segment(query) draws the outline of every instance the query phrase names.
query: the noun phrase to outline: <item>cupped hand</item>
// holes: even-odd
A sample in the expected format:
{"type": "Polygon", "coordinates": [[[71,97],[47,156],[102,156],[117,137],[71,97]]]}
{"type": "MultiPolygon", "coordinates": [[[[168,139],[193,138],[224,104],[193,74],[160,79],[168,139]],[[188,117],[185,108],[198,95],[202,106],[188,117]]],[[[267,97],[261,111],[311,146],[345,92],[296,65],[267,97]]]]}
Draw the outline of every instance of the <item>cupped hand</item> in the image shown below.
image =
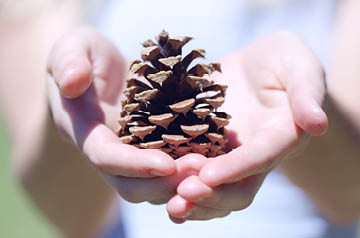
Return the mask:
{"type": "MultiPolygon", "coordinates": [[[[166,179],[145,179],[143,178],[165,177],[176,173],[176,164],[170,156],[158,150],[141,150],[129,145],[122,144],[114,131],[118,129],[116,124],[121,108],[119,101],[128,70],[126,62],[111,42],[94,29],[87,27],[82,27],[58,40],[48,58],[48,99],[54,122],[63,136],[76,145],[86,156],[94,167],[103,175],[106,180],[116,188],[123,197],[130,201],[136,202],[141,201],[166,202],[174,193],[178,183],[170,182],[166,179]],[[149,193],[142,192],[145,187],[149,193]],[[147,186],[141,184],[142,180],[147,186]]],[[[173,177],[171,181],[176,181],[173,177]]]]}
{"type": "Polygon", "coordinates": [[[302,151],[312,135],[318,136],[325,133],[327,126],[327,117],[322,108],[326,92],[325,75],[322,67],[314,54],[299,37],[292,33],[282,32],[259,40],[244,49],[225,58],[222,62],[222,75],[214,75],[219,82],[229,85],[223,110],[232,115],[228,129],[232,131],[229,135],[230,145],[234,146],[242,144],[228,153],[214,158],[209,158],[201,169],[199,174],[188,177],[179,184],[176,195],[168,202],[167,207],[168,212],[175,222],[181,223],[187,220],[206,220],[227,215],[233,211],[244,209],[250,205],[267,174],[284,159],[293,157],[302,151]]]}

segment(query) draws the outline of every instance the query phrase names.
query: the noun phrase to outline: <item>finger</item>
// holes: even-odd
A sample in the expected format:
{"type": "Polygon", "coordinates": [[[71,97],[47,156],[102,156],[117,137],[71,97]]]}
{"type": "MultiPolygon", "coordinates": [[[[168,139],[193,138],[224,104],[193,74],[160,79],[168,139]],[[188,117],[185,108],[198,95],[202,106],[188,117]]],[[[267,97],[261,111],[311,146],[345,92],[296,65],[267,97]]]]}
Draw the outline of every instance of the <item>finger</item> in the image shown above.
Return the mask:
{"type": "Polygon", "coordinates": [[[237,210],[241,210],[247,208],[252,202],[266,175],[262,174],[257,176],[252,176],[235,183],[229,184],[224,184],[213,188],[203,183],[198,176],[192,176],[186,179],[179,185],[177,189],[177,193],[184,199],[190,202],[192,202],[200,206],[217,209],[229,210],[233,211],[237,210]]]}
{"type": "Polygon", "coordinates": [[[182,157],[175,161],[176,163],[176,171],[168,177],[150,178],[145,179],[139,178],[135,178],[119,176],[106,176],[111,185],[116,188],[120,195],[127,201],[135,203],[147,201],[154,204],[159,204],[166,203],[171,197],[175,195],[178,184],[184,179],[189,176],[193,174],[198,174],[206,159],[204,156],[197,154],[189,154],[182,157]]]}
{"type": "Polygon", "coordinates": [[[67,98],[75,98],[81,95],[89,88],[93,78],[92,73],[92,65],[87,57],[86,52],[79,51],[77,52],[73,52],[66,56],[66,58],[62,64],[58,66],[60,70],[64,72],[59,76],[53,76],[57,81],[60,91],[63,96],[67,98]]]}
{"type": "Polygon", "coordinates": [[[123,80],[119,80],[126,76],[126,63],[124,59],[119,53],[114,45],[110,41],[95,30],[89,27],[84,27],[63,37],[55,44],[48,59],[48,71],[54,78],[58,85],[63,96],[70,98],[76,98],[83,94],[89,87],[92,81],[96,78],[96,84],[99,84],[99,96],[103,99],[111,103],[115,103],[119,91],[123,84],[123,80]]]}
{"type": "Polygon", "coordinates": [[[170,216],[173,217],[180,219],[189,220],[209,220],[214,218],[223,217],[229,214],[230,212],[231,211],[210,208],[199,206],[193,203],[187,201],[180,196],[176,195],[172,198],[171,198],[167,204],[167,210],[170,216]]]}
{"type": "Polygon", "coordinates": [[[200,154],[192,153],[181,157],[176,160],[175,160],[177,171],[178,180],[179,180],[176,186],[184,179],[189,176],[194,175],[198,175],[199,172],[203,166],[208,160],[209,159],[204,156],[200,154]]]}
{"type": "Polygon", "coordinates": [[[249,176],[267,172],[276,166],[278,162],[292,150],[293,150],[299,139],[299,135],[295,127],[291,128],[286,127],[286,129],[278,128],[273,124],[273,128],[264,129],[256,133],[250,141],[226,154],[215,158],[208,162],[201,170],[199,176],[202,181],[209,186],[214,187],[226,183],[230,183],[238,181],[249,176]]]}
{"type": "Polygon", "coordinates": [[[327,128],[328,120],[326,115],[322,108],[325,100],[326,90],[324,69],[314,53],[299,36],[292,33],[284,33],[279,35],[284,43],[280,55],[281,59],[279,59],[282,63],[278,73],[283,82],[289,98],[291,109],[297,124],[306,132],[315,136],[324,134],[327,128]],[[290,51],[297,58],[288,57],[290,51]]]}
{"type": "Polygon", "coordinates": [[[157,150],[141,150],[129,145],[122,144],[118,136],[104,124],[104,115],[93,94],[94,89],[91,87],[80,97],[72,100],[61,98],[54,82],[49,79],[48,82],[49,99],[51,106],[55,123],[63,131],[68,135],[71,139],[87,156],[95,167],[107,173],[114,175],[137,177],[143,177],[166,176],[176,172],[176,166],[174,161],[169,155],[157,150]]]}
{"type": "MultiPolygon", "coordinates": [[[[325,81],[325,76],[323,68],[313,51],[307,46],[303,39],[295,33],[283,31],[259,40],[245,49],[243,56],[248,67],[252,69],[256,66],[260,68],[266,68],[265,72],[273,72],[276,77],[276,81],[280,82],[279,87],[284,88],[287,93],[294,118],[297,124],[305,131],[313,135],[320,135],[326,132],[327,124],[327,118],[322,108],[324,102],[326,90],[325,81]]],[[[262,81],[261,85],[264,85],[265,81],[262,81]]],[[[253,73],[259,71],[250,71],[253,73]]]]}
{"type": "Polygon", "coordinates": [[[173,174],[176,170],[176,166],[174,160],[168,155],[158,150],[142,150],[130,145],[122,144],[116,134],[103,124],[97,124],[89,133],[83,145],[83,150],[94,166],[107,174],[124,176],[129,177],[143,177],[166,176],[173,174]]]}
{"type": "Polygon", "coordinates": [[[168,201],[167,206],[167,210],[170,216],[171,215],[172,217],[181,218],[185,218],[190,210],[194,207],[195,204],[187,201],[179,196],[180,195],[175,195],[168,201]]]}
{"type": "Polygon", "coordinates": [[[129,202],[134,203],[138,203],[147,201],[153,204],[162,204],[166,203],[169,199],[175,195],[176,189],[169,184],[166,178],[159,177],[157,178],[134,178],[119,176],[112,176],[104,175],[110,183],[118,192],[122,198],[129,202]]]}
{"type": "Polygon", "coordinates": [[[290,102],[290,106],[296,122],[305,132],[315,136],[323,135],[326,131],[328,124],[328,120],[325,112],[323,111],[322,106],[324,102],[325,92],[325,76],[318,62],[316,67],[316,62],[310,67],[302,69],[296,65],[297,69],[292,70],[288,76],[288,80],[286,80],[286,89],[290,102]]]}
{"type": "Polygon", "coordinates": [[[90,44],[77,36],[66,36],[59,39],[53,48],[49,56],[47,66],[48,71],[53,77],[60,89],[61,94],[65,97],[70,98],[76,98],[85,92],[92,82],[92,64],[89,58],[90,44]]]}

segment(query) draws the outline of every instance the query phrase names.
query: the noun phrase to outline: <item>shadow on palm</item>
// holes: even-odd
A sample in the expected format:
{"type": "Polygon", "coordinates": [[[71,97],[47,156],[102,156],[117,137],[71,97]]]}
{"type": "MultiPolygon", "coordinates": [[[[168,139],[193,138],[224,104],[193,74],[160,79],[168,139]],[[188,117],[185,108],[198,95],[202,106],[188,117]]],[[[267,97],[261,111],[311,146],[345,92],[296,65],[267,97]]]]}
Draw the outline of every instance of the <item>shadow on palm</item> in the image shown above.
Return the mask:
{"type": "Polygon", "coordinates": [[[79,97],[75,99],[69,99],[62,97],[62,104],[65,110],[68,114],[71,120],[75,138],[77,144],[81,151],[83,149],[83,145],[88,136],[94,128],[100,124],[105,123],[105,115],[99,103],[96,91],[93,85],[83,94],[79,97]]]}

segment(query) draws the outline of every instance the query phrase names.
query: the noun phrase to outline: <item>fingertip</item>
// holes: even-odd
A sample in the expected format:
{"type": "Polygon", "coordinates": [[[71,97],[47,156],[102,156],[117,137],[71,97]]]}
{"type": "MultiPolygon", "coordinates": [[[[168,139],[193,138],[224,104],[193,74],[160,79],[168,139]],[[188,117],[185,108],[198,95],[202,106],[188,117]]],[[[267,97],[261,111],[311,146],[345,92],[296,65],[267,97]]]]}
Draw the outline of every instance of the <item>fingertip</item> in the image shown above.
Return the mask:
{"type": "Polygon", "coordinates": [[[221,183],[218,178],[218,175],[216,167],[212,164],[208,164],[210,165],[205,165],[201,170],[199,174],[199,177],[202,182],[211,187],[214,187],[220,185],[221,183]]]}
{"type": "Polygon", "coordinates": [[[83,146],[83,151],[95,167],[101,171],[111,175],[130,177],[145,178],[171,175],[176,172],[176,166],[174,160],[168,155],[160,151],[156,150],[139,149],[131,145],[123,144],[117,135],[113,131],[103,124],[101,124],[92,129],[92,130],[86,139],[83,146]]]}
{"type": "Polygon", "coordinates": [[[191,209],[194,205],[194,203],[187,201],[184,199],[179,195],[174,195],[168,202],[166,208],[170,216],[177,218],[184,218],[187,216],[191,209]]]}
{"type": "Polygon", "coordinates": [[[177,193],[182,197],[188,201],[195,202],[197,202],[211,195],[212,191],[212,189],[201,181],[198,176],[190,176],[180,183],[177,189],[177,193]]]}
{"type": "Polygon", "coordinates": [[[299,121],[299,126],[306,132],[314,136],[320,136],[325,134],[327,130],[328,124],[328,119],[326,114],[323,110],[318,104],[314,102],[312,105],[310,104],[304,109],[303,116],[299,121]]]}
{"type": "Polygon", "coordinates": [[[91,65],[86,64],[82,64],[84,65],[71,66],[67,69],[60,79],[59,83],[59,87],[62,95],[67,98],[71,99],[76,98],[80,96],[90,87],[92,80],[92,78],[91,65]]]}
{"type": "Polygon", "coordinates": [[[177,159],[176,162],[177,169],[179,172],[182,171],[187,171],[186,175],[189,176],[190,176],[195,173],[196,174],[200,171],[203,166],[209,159],[204,156],[200,154],[195,153],[191,153],[177,159]]]}
{"type": "Polygon", "coordinates": [[[305,125],[305,131],[314,136],[321,136],[325,134],[327,130],[328,126],[328,119],[325,113],[323,112],[322,112],[312,118],[312,120],[305,125]]]}
{"type": "Polygon", "coordinates": [[[215,187],[225,183],[233,182],[235,176],[238,170],[237,166],[234,162],[233,158],[237,157],[237,151],[233,150],[227,154],[219,156],[215,158],[211,161],[203,166],[199,174],[199,178],[201,182],[210,187],[215,187]]]}
{"type": "Polygon", "coordinates": [[[153,151],[153,153],[151,153],[151,160],[149,160],[150,164],[149,165],[149,173],[154,176],[168,176],[173,174],[177,171],[175,162],[171,157],[164,153],[159,151],[153,151]]]}

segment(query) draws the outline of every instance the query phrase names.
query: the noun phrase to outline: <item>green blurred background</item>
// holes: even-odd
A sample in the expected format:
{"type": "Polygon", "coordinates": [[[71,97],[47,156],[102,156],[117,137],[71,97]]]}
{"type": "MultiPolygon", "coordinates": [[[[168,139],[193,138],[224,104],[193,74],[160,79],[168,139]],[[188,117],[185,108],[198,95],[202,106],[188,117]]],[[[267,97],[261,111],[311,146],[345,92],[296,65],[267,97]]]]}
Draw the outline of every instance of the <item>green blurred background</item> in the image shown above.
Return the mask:
{"type": "Polygon", "coordinates": [[[56,230],[52,225],[47,223],[45,218],[41,216],[41,215],[27,198],[22,190],[17,184],[11,173],[9,157],[10,151],[10,144],[3,124],[0,117],[0,238],[26,238],[30,237],[43,238],[49,238],[60,237],[56,230]]]}

